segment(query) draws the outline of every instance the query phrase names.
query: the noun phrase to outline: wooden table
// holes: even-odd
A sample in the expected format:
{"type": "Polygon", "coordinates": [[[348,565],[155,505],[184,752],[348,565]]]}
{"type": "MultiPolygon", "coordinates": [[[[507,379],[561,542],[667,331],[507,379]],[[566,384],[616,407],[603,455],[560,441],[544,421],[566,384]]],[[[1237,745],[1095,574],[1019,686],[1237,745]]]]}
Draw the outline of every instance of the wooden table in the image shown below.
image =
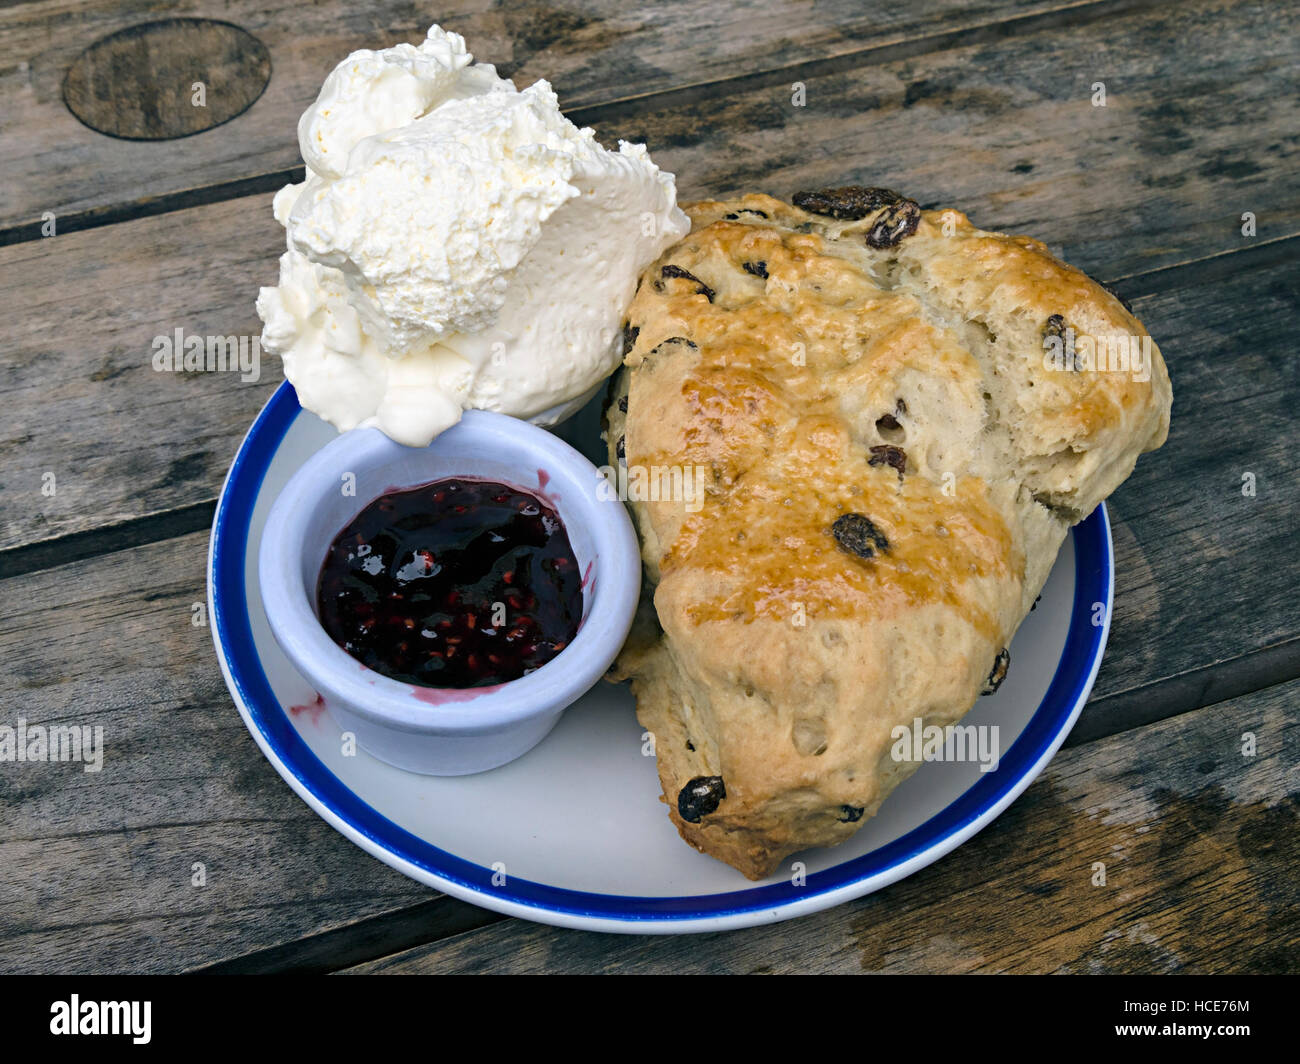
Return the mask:
{"type": "Polygon", "coordinates": [[[690,939],[606,936],[532,925],[433,894],[364,854],[312,813],[261,756],[232,706],[199,616],[213,503],[241,436],[281,376],[273,358],[255,384],[231,374],[154,372],[150,345],[157,334],[256,335],[255,290],[274,281],[283,234],[270,215],[271,192],[301,174],[294,125],[330,67],[352,49],[420,39],[428,15],[399,0],[316,4],[29,0],[0,7],[0,286],[5,314],[0,329],[0,722],[102,724],[107,754],[100,774],[67,765],[0,763],[0,971],[450,971],[1001,972],[1294,971],[1300,968],[1300,607],[1296,606],[1300,516],[1300,285],[1300,130],[1296,3],[1271,0],[920,0],[892,3],[560,0],[516,3],[450,0],[437,17],[522,85],[547,76],[573,118],[605,139],[644,140],[687,198],[862,182],[899,188],[928,206],[958,206],[985,228],[1031,233],[1130,300],[1166,355],[1176,391],[1171,437],[1110,500],[1119,571],[1110,645],[1092,697],[1065,748],[1019,801],[972,841],[912,878],[850,905],[776,926],[690,939]],[[256,100],[234,119],[183,139],[119,140],[79,123],[64,96],[102,123],[136,100],[134,135],[169,133],[167,96],[204,79],[221,107],[256,100]],[[164,17],[207,15],[236,24],[265,46],[214,44],[194,26],[138,35],[116,54],[79,55],[104,34],[164,17]],[[1092,886],[1094,861],[1107,863],[1107,885],[1092,886]]]}

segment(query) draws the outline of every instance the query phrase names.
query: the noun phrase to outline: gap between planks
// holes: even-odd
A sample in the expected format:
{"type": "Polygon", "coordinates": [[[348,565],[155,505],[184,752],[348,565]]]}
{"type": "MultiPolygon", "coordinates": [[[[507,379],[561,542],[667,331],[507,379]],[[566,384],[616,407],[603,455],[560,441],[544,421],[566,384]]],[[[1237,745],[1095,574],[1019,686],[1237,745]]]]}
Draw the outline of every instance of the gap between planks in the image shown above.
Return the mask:
{"type": "Polygon", "coordinates": [[[191,970],[184,974],[217,975],[288,974],[313,975],[328,974],[420,946],[447,940],[511,918],[446,895],[440,895],[427,901],[300,939],[191,970]]]}
{"type": "MultiPolygon", "coordinates": [[[[1046,29],[1086,25],[1110,17],[1172,6],[1167,0],[1080,0],[1056,8],[998,19],[968,27],[941,31],[874,45],[826,58],[809,60],[745,74],[627,96],[562,111],[576,125],[624,119],[662,109],[685,109],[704,101],[772,87],[791,79],[800,81],[968,46],[1001,40],[1046,29]]],[[[59,218],[60,233],[71,233],[277,190],[285,184],[303,181],[306,173],[302,165],[138,200],[71,213],[59,218]]],[[[42,239],[42,220],[36,220],[0,228],[0,247],[42,239]]]]}

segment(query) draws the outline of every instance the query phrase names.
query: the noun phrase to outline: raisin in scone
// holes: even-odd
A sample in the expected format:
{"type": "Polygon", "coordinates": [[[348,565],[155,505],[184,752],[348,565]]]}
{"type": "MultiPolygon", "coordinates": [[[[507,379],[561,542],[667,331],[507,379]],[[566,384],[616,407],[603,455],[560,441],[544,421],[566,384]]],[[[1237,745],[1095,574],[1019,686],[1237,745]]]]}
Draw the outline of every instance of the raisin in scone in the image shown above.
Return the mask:
{"type": "Polygon", "coordinates": [[[644,273],[625,331],[626,364],[612,384],[607,436],[611,461],[653,477],[654,467],[700,470],[702,495],[679,489],[630,504],[642,542],[647,594],[640,620],[613,673],[631,679],[641,724],[654,735],[664,799],[684,839],[755,879],[770,875],[793,851],[845,841],[918,764],[891,759],[894,726],[954,724],[1007,671],[1006,645],[1038,595],[1070,525],[1089,514],[1167,434],[1172,390],[1154,343],[1148,373],[1116,371],[1092,350],[1097,338],[1133,337],[1136,350],[1148,333],[1115,296],[1029,239],[980,231],[957,211],[928,211],[888,190],[853,188],[801,194],[795,207],[763,195],[687,206],[693,231],[644,273]],[[1057,365],[1044,357],[1062,348],[1068,356],[1057,365]]]}

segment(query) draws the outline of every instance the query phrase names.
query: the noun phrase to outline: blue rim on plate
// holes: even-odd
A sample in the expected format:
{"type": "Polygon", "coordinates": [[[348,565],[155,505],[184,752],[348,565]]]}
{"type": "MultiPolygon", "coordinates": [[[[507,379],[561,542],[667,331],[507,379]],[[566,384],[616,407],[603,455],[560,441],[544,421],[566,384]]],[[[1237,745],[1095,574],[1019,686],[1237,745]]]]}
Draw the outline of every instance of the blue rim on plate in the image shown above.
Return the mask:
{"type": "Polygon", "coordinates": [[[1112,546],[1104,504],[1073,529],[1076,568],[1073,609],[1062,659],[1037,710],[994,772],[988,773],[940,812],[910,832],[869,853],[808,876],[799,886],[786,882],[709,895],[650,897],[591,893],[510,877],[505,885],[493,886],[493,870],[459,858],[410,833],[361,800],[318,759],[298,734],[272,690],[254,645],[246,589],[246,557],[252,514],[265,475],[283,438],[301,410],[292,387],[285,381],[262,410],[239,448],[218,503],[210,544],[209,593],[214,639],[229,686],[253,735],[285,780],[336,828],[388,864],[463,899],[509,914],[561,925],[643,933],[745,926],[799,915],[856,897],[908,875],[951,850],[992,820],[1023,791],[1064,741],[1090,691],[1105,646],[1113,597],[1112,546]],[[1100,626],[1093,621],[1096,602],[1106,605],[1100,626]]]}

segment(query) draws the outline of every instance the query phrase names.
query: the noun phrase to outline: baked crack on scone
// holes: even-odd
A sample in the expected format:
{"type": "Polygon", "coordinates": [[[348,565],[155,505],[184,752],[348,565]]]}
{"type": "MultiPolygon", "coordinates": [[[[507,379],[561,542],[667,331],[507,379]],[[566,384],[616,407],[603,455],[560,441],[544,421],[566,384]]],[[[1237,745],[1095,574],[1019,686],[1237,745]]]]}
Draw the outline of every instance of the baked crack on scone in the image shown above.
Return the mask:
{"type": "Polygon", "coordinates": [[[613,673],[632,682],[639,720],[654,736],[661,783],[672,820],[686,841],[756,879],[768,876],[794,851],[844,842],[919,763],[891,757],[895,726],[954,724],[1007,673],[1007,645],[1039,593],[1070,525],[1088,515],[1167,434],[1172,390],[1159,350],[1119,299],[1031,239],[980,231],[957,211],[929,211],[887,189],[845,188],[799,194],[793,206],[763,195],[689,205],[693,231],[644,273],[625,328],[625,366],[612,383],[606,430],[612,466],[700,469],[702,497],[680,491],[630,503],[642,544],[646,588],[641,615],[613,673]],[[1131,356],[1119,370],[1119,337],[1131,356]]]}

